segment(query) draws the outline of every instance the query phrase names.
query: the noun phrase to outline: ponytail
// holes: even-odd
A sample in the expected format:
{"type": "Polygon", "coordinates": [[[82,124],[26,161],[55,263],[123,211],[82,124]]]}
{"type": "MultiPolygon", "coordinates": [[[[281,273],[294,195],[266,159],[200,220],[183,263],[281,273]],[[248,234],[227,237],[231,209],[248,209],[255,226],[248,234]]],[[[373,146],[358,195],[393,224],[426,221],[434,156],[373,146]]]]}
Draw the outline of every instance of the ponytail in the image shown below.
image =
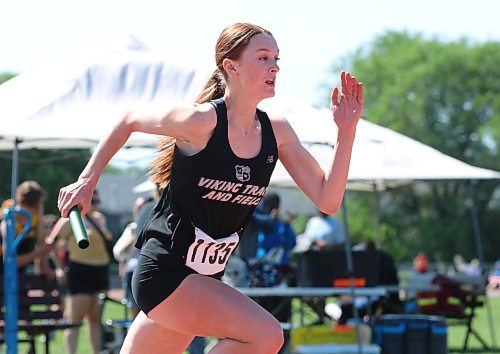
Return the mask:
{"type": "MultiPolygon", "coordinates": [[[[170,182],[172,170],[173,157],[175,146],[175,138],[171,137],[165,137],[160,142],[158,149],[157,148],[158,156],[152,161],[150,173],[152,181],[162,189],[166,188],[170,182]]],[[[226,84],[223,77],[219,69],[216,69],[213,73],[196,99],[196,103],[201,104],[224,96],[226,84]]]]}
{"type": "Polygon", "coordinates": [[[196,103],[205,103],[209,101],[223,97],[225,93],[225,81],[221,72],[217,67],[213,73],[196,99],[196,103]]]}
{"type": "Polygon", "coordinates": [[[168,185],[170,181],[172,168],[173,156],[175,145],[175,138],[167,136],[160,141],[157,151],[158,155],[152,162],[150,171],[151,179],[160,189],[165,189],[168,185]]]}

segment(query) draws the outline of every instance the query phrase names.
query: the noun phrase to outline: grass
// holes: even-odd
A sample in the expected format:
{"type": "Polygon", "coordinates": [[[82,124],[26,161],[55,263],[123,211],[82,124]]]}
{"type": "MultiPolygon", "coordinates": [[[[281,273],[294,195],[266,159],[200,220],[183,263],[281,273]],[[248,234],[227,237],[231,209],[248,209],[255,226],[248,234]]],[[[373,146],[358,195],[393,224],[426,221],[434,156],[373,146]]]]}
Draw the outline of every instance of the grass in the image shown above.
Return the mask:
{"type": "MultiPolygon", "coordinates": [[[[492,336],[490,330],[490,324],[488,320],[489,317],[487,309],[487,305],[491,311],[491,318],[493,319],[494,337],[496,340],[496,348],[500,348],[500,297],[488,297],[488,304],[477,310],[476,315],[473,321],[473,327],[491,348],[493,345],[492,336]]],[[[462,348],[466,332],[466,326],[448,326],[448,338],[449,348],[462,348]]],[[[468,352],[478,352],[477,350],[481,350],[480,352],[484,354],[494,353],[500,353],[499,349],[492,351],[482,351],[480,343],[477,339],[470,335],[468,347],[472,349],[468,352]]]]}
{"type": "MultiPolygon", "coordinates": [[[[492,346],[492,341],[489,327],[487,307],[485,306],[478,309],[473,324],[473,326],[488,345],[492,346]]],[[[448,344],[449,348],[461,348],[464,340],[466,330],[466,326],[448,326],[448,344]]],[[[494,322],[495,328],[495,338],[500,341],[500,297],[489,297],[489,304],[494,322]]],[[[78,346],[78,354],[87,354],[91,353],[88,335],[88,329],[85,324],[80,330],[80,334],[78,346]]],[[[62,332],[58,331],[55,335],[50,344],[51,353],[66,353],[63,342],[62,332]]],[[[123,310],[120,305],[110,304],[105,307],[104,318],[121,318],[123,315],[123,310]]],[[[496,353],[500,353],[500,350],[490,351],[482,351],[480,344],[475,338],[471,336],[468,347],[472,349],[464,353],[481,353],[485,354],[496,353]]],[[[299,304],[297,301],[294,305],[294,322],[299,323],[298,317],[299,313],[298,308],[299,304]]],[[[37,352],[44,353],[44,346],[39,337],[37,340],[37,352]]],[[[19,344],[19,353],[23,354],[28,352],[28,346],[25,344],[19,344]]],[[[306,323],[314,322],[314,316],[310,313],[305,312],[306,323]]],[[[5,346],[3,346],[2,354],[5,352],[5,346]]],[[[500,347],[500,343],[497,342],[497,347],[500,347]]]]}

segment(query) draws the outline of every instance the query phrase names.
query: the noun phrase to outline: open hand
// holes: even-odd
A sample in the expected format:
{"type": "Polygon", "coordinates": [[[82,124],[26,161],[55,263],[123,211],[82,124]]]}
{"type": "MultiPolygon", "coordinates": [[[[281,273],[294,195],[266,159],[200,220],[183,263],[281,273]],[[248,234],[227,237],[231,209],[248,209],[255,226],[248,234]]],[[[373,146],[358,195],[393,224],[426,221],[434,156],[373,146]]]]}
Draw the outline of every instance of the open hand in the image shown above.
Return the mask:
{"type": "Polygon", "coordinates": [[[354,129],[362,113],[364,100],[364,91],[362,83],[359,83],[355,77],[348,72],[342,71],[341,74],[341,91],[340,102],[338,97],[339,93],[338,87],[335,87],[332,92],[331,99],[331,104],[330,108],[332,112],[335,121],[340,130],[345,129],[354,129]]]}

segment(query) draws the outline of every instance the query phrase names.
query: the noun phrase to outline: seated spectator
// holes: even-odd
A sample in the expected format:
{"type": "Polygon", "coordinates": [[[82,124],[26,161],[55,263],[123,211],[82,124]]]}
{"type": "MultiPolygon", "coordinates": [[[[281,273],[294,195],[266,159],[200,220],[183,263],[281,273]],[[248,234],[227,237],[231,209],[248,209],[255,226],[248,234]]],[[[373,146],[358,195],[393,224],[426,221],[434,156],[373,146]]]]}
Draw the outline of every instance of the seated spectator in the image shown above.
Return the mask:
{"type": "Polygon", "coordinates": [[[477,275],[477,276],[481,275],[482,271],[481,267],[480,262],[477,258],[473,258],[475,259],[472,259],[469,265],[468,272],[468,274],[473,275],[477,275]]]}
{"type": "Polygon", "coordinates": [[[289,266],[289,254],[296,244],[296,233],[288,222],[280,219],[279,215],[280,199],[278,195],[274,193],[268,193],[262,200],[262,209],[270,218],[272,227],[268,230],[260,230],[258,234],[257,243],[257,251],[255,257],[259,259],[270,255],[271,252],[278,257],[274,259],[274,262],[282,266],[289,266]]]}
{"type": "Polygon", "coordinates": [[[453,257],[453,259],[454,269],[456,273],[466,273],[466,269],[467,267],[466,263],[461,255],[457,254],[453,257]]]}
{"type": "Polygon", "coordinates": [[[257,246],[259,233],[262,231],[271,233],[274,227],[274,222],[272,218],[263,208],[263,203],[261,202],[257,207],[252,215],[251,220],[245,228],[241,237],[240,238],[240,242],[233,255],[239,257],[246,262],[255,257],[257,253],[257,246]]]}
{"type": "Polygon", "coordinates": [[[302,248],[319,250],[322,249],[328,249],[339,248],[343,246],[345,242],[345,235],[341,223],[335,218],[334,218],[329,215],[318,210],[318,215],[311,217],[307,223],[305,230],[301,238],[302,248]]]}

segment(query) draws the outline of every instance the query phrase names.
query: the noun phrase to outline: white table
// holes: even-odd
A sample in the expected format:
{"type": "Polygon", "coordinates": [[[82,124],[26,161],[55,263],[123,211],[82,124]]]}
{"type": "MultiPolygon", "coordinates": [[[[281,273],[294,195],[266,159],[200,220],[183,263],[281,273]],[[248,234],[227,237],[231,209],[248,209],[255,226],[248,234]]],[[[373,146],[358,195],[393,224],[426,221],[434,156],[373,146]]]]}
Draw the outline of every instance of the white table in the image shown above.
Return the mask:
{"type": "Polygon", "coordinates": [[[284,304],[293,299],[299,299],[301,303],[300,310],[300,326],[304,326],[304,298],[322,298],[346,295],[361,296],[368,297],[383,296],[387,294],[387,289],[384,287],[351,288],[339,287],[256,287],[254,288],[236,288],[242,293],[252,298],[267,297],[282,297],[284,302],[281,302],[279,308],[272,311],[274,315],[284,304]]]}
{"type": "MultiPolygon", "coordinates": [[[[321,345],[301,345],[296,348],[295,353],[298,354],[359,354],[359,349],[358,345],[354,344],[323,344],[321,345]]],[[[381,348],[376,345],[372,344],[370,345],[365,345],[361,346],[361,353],[366,354],[377,354],[381,353],[381,348]]]]}
{"type": "Polygon", "coordinates": [[[326,297],[344,295],[367,296],[382,296],[387,294],[387,288],[382,286],[380,287],[356,288],[322,287],[266,287],[244,288],[236,288],[241,292],[250,297],[264,297],[271,296],[295,298],[314,297],[326,297]]]}

